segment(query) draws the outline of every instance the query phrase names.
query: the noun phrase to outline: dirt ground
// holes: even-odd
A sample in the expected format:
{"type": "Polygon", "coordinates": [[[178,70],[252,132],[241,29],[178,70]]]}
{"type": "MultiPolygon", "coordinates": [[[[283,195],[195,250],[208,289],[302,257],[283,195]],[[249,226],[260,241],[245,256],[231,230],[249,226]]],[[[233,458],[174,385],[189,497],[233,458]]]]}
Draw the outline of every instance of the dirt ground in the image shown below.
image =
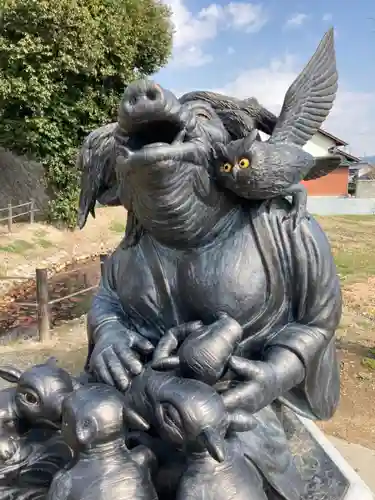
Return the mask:
{"type": "Polygon", "coordinates": [[[16,364],[19,368],[23,369],[36,364],[42,363],[50,357],[55,357],[58,361],[60,366],[67,369],[70,373],[77,374],[82,372],[87,352],[86,323],[86,318],[82,317],[59,326],[54,329],[52,338],[49,342],[41,344],[30,340],[21,341],[5,346],[0,346],[0,354],[1,364],[7,365],[12,364],[16,364]]]}
{"type": "Polygon", "coordinates": [[[373,250],[375,241],[375,216],[346,216],[344,217],[317,217],[329,237],[342,285],[344,308],[341,324],[337,334],[338,353],[341,363],[341,400],[339,408],[333,419],[319,426],[329,434],[375,449],[375,414],[374,409],[375,391],[375,254],[373,250]]]}
{"type": "MultiPolygon", "coordinates": [[[[333,419],[319,425],[327,433],[370,448],[375,449],[375,413],[374,409],[375,393],[375,255],[373,251],[375,239],[375,216],[363,217],[318,217],[329,237],[342,283],[344,302],[344,309],[341,325],[337,333],[337,341],[341,370],[341,400],[339,408],[333,419]]],[[[98,212],[96,221],[90,220],[84,231],[71,233],[39,225],[31,227],[17,227],[11,236],[2,236],[0,227],[0,254],[3,258],[0,265],[0,274],[20,275],[27,271],[31,273],[36,265],[68,261],[76,257],[110,250],[119,242],[124,230],[125,215],[122,208],[101,208],[98,212]],[[26,250],[18,240],[31,242],[32,247],[26,250]],[[47,239],[53,245],[40,244],[37,239],[47,239]],[[42,237],[38,231],[44,231],[42,237]]],[[[0,359],[2,364],[14,363],[22,367],[40,362],[52,355],[59,359],[61,365],[76,373],[82,369],[86,353],[85,319],[81,318],[65,324],[55,329],[53,340],[48,344],[41,345],[31,341],[20,342],[0,348],[0,359]]]]}
{"type": "MultiPolygon", "coordinates": [[[[126,220],[126,211],[121,207],[115,207],[111,208],[104,207],[97,209],[96,220],[90,216],[84,229],[72,231],[58,229],[49,225],[37,223],[33,224],[13,224],[12,234],[7,233],[7,225],[0,225],[0,277],[9,276],[19,276],[26,277],[34,275],[36,267],[59,268],[76,259],[107,252],[115,248],[123,236],[126,220]]],[[[0,295],[14,284],[14,280],[2,281],[0,278],[0,295]]]]}

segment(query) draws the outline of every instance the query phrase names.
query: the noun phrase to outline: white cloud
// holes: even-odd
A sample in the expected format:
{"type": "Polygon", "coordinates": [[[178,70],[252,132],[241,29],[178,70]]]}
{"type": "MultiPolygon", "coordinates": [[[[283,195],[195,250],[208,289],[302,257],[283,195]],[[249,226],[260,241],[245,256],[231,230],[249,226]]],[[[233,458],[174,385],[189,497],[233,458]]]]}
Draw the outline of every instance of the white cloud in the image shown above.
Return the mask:
{"type": "Polygon", "coordinates": [[[175,30],[173,43],[176,50],[188,47],[190,45],[200,43],[203,41],[215,38],[217,31],[217,16],[218,14],[214,5],[201,11],[196,17],[190,12],[181,0],[168,0],[164,2],[171,8],[172,14],[172,18],[171,19],[175,30]]]}
{"type": "Polygon", "coordinates": [[[197,68],[212,62],[213,58],[210,54],[206,54],[200,46],[194,45],[189,45],[185,50],[178,51],[174,54],[173,67],[185,67],[197,68]]]}
{"type": "Polygon", "coordinates": [[[375,132],[374,122],[373,118],[375,113],[375,93],[355,91],[349,89],[342,84],[332,111],[326,122],[325,128],[349,143],[348,151],[355,155],[360,156],[375,154],[375,144],[374,140],[375,132]]]}
{"type": "Polygon", "coordinates": [[[175,30],[174,39],[174,47],[171,65],[188,67],[189,66],[197,67],[212,61],[212,57],[204,52],[204,43],[215,38],[220,30],[227,29],[241,30],[250,33],[258,31],[262,28],[267,21],[267,17],[261,5],[245,2],[231,2],[225,5],[221,5],[213,3],[194,14],[188,9],[183,0],[162,0],[171,8],[172,14],[172,21],[175,30]]]}
{"type": "Polygon", "coordinates": [[[293,56],[286,54],[282,59],[276,60],[272,60],[269,66],[249,69],[238,74],[236,78],[216,91],[242,98],[253,96],[257,98],[261,103],[271,111],[275,113],[279,112],[287,89],[296,76],[294,60],[293,56]]]}
{"type": "Polygon", "coordinates": [[[331,13],[325,13],[322,18],[323,23],[324,22],[328,22],[331,21],[333,17],[331,13]]]}
{"type": "Polygon", "coordinates": [[[295,13],[286,21],[285,26],[285,27],[289,28],[298,27],[305,23],[307,20],[309,16],[307,14],[303,13],[295,13]]]}
{"type": "Polygon", "coordinates": [[[238,2],[231,2],[223,8],[223,15],[227,20],[229,27],[240,29],[244,29],[248,33],[259,31],[266,23],[268,19],[266,14],[262,6],[250,3],[238,2]]]}
{"type": "MultiPolygon", "coordinates": [[[[332,111],[323,126],[328,131],[349,143],[348,151],[355,155],[361,156],[365,154],[369,155],[375,153],[375,144],[374,140],[375,130],[373,118],[375,114],[375,93],[368,93],[349,89],[342,81],[332,111]]],[[[296,59],[287,53],[282,59],[272,61],[268,66],[249,69],[241,73],[232,81],[221,87],[213,90],[241,98],[254,96],[264,106],[277,115],[280,111],[286,91],[297,75],[301,67],[297,67],[296,59]]]]}

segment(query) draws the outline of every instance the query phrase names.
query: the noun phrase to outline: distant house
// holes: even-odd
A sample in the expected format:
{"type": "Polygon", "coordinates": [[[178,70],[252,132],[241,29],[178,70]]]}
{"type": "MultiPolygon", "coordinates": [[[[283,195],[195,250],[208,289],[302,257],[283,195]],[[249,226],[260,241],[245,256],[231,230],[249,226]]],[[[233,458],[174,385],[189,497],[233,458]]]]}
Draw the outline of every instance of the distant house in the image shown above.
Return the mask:
{"type": "Polygon", "coordinates": [[[371,156],[366,156],[361,159],[361,161],[365,161],[363,162],[370,164],[371,166],[375,166],[375,156],[373,155],[371,156]]]}
{"type": "Polygon", "coordinates": [[[342,157],[342,161],[340,165],[336,170],[321,178],[302,183],[305,185],[310,196],[345,196],[348,194],[349,172],[350,166],[360,161],[358,158],[340,149],[345,147],[349,144],[324,130],[320,129],[303,148],[315,156],[323,156],[328,155],[334,152],[342,157]]]}
{"type": "Polygon", "coordinates": [[[363,159],[356,163],[350,166],[349,171],[349,192],[354,195],[358,198],[375,198],[375,176],[374,178],[375,169],[374,165],[373,165],[363,159]]]}
{"type": "Polygon", "coordinates": [[[351,177],[355,176],[359,178],[361,178],[365,177],[368,173],[374,169],[374,165],[362,159],[357,162],[358,163],[353,163],[349,168],[349,176],[351,177]]]}

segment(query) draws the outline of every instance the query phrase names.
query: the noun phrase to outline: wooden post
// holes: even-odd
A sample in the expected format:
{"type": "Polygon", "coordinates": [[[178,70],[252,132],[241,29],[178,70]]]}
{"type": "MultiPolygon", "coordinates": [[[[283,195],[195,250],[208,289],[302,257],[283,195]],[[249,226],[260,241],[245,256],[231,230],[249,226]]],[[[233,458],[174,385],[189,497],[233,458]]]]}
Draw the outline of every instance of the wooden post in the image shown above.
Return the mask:
{"type": "Polygon", "coordinates": [[[43,269],[38,268],[36,271],[36,284],[37,306],[38,329],[39,335],[39,341],[43,343],[50,340],[50,329],[49,308],[48,277],[47,273],[47,269],[43,268],[43,269]]]}
{"type": "Polygon", "coordinates": [[[8,205],[8,231],[9,233],[12,232],[12,205],[10,202],[8,205]]]}
{"type": "Polygon", "coordinates": [[[34,199],[31,199],[30,204],[30,224],[34,223],[35,219],[34,213],[35,207],[35,203],[34,199]]]}
{"type": "Polygon", "coordinates": [[[89,288],[88,281],[87,273],[85,272],[84,271],[83,278],[84,288],[87,289],[85,288],[89,288]]]}
{"type": "Polygon", "coordinates": [[[100,262],[101,276],[103,276],[104,272],[104,266],[107,258],[107,254],[100,254],[100,262]]]}

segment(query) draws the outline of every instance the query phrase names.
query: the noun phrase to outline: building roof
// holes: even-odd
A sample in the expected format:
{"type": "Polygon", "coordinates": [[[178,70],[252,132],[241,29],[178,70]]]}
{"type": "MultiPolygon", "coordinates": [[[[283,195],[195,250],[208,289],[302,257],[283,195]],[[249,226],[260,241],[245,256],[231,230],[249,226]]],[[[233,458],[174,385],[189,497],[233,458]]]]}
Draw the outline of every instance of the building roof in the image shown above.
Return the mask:
{"type": "Polygon", "coordinates": [[[343,158],[342,165],[345,166],[345,164],[348,165],[352,165],[353,163],[357,163],[361,161],[360,158],[356,157],[345,151],[338,149],[334,152],[339,155],[343,158]]]}
{"type": "Polygon", "coordinates": [[[349,144],[344,141],[322,129],[319,129],[318,132],[327,137],[331,139],[335,142],[338,147],[342,146],[346,146],[349,144]]]}
{"type": "Polygon", "coordinates": [[[374,165],[371,164],[365,161],[362,160],[358,162],[353,162],[353,163],[349,165],[349,169],[352,171],[360,170],[366,168],[370,168],[368,169],[374,168],[374,165]]]}

